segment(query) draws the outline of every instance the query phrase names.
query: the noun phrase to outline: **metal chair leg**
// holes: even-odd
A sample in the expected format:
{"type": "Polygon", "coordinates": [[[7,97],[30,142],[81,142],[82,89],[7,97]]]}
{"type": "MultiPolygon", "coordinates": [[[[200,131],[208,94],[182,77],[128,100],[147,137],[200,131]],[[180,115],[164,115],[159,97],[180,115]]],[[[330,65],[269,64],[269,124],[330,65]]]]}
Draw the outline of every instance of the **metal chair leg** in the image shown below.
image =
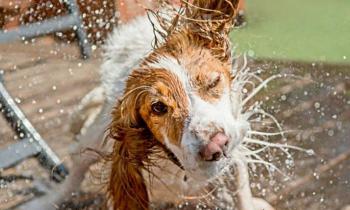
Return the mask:
{"type": "Polygon", "coordinates": [[[76,0],[66,0],[65,3],[67,6],[69,13],[76,17],[77,22],[75,31],[76,31],[77,36],[81,52],[83,59],[86,59],[90,57],[92,52],[90,43],[88,41],[86,32],[84,28],[84,27],[80,13],[80,11],[76,0]]]}
{"type": "Polygon", "coordinates": [[[76,32],[81,53],[83,59],[86,59],[90,57],[92,53],[90,44],[87,38],[87,35],[83,25],[78,5],[76,0],[65,0],[65,5],[68,9],[69,14],[65,16],[61,17],[57,17],[24,26],[20,26],[14,29],[9,30],[5,31],[0,29],[0,43],[11,42],[9,41],[20,40],[23,38],[30,38],[50,33],[67,29],[73,28],[76,32]]]}
{"type": "Polygon", "coordinates": [[[50,170],[52,179],[58,182],[62,181],[68,173],[68,171],[57,156],[51,149],[36,130],[16,104],[6,89],[1,81],[1,74],[0,77],[0,110],[13,129],[21,139],[25,142],[10,146],[1,152],[0,156],[5,158],[4,154],[8,155],[6,161],[2,162],[1,167],[3,168],[7,168],[20,161],[31,156],[35,156],[36,155],[38,159],[42,166],[50,170]],[[25,154],[17,155],[16,152],[10,152],[13,151],[19,150],[23,148],[25,154]],[[31,148],[25,148],[27,147],[33,147],[31,148]]]}

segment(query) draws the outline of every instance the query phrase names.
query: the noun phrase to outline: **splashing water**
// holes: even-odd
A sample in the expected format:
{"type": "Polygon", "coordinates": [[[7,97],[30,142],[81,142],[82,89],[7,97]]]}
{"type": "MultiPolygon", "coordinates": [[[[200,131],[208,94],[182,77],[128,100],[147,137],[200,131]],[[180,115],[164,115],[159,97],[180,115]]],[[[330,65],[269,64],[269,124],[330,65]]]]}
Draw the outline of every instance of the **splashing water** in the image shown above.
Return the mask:
{"type": "Polygon", "coordinates": [[[285,142],[286,138],[285,134],[292,132],[283,130],[281,125],[273,115],[265,111],[262,107],[263,103],[262,101],[258,101],[249,106],[248,103],[264,89],[272,81],[283,78],[301,78],[294,75],[280,74],[276,74],[264,79],[259,76],[259,75],[263,70],[252,71],[247,65],[247,59],[246,55],[243,55],[243,66],[238,70],[238,65],[234,64],[234,72],[236,72],[236,76],[232,84],[233,99],[240,102],[239,107],[234,107],[233,113],[235,113],[238,118],[249,122],[250,123],[259,123],[261,128],[266,128],[265,121],[262,119],[266,118],[270,120],[273,127],[279,131],[272,132],[259,130],[259,128],[250,127],[242,142],[238,145],[231,155],[233,156],[234,162],[243,162],[254,169],[258,165],[263,165],[271,177],[273,172],[277,171],[287,178],[290,178],[282,172],[279,168],[272,163],[272,158],[261,155],[261,154],[269,149],[274,148],[279,150],[285,154],[288,159],[284,162],[288,165],[293,166],[294,162],[293,157],[289,151],[289,150],[302,151],[309,155],[313,155],[314,151],[305,149],[285,143],[273,143],[268,141],[272,137],[281,137],[280,141],[285,142]]]}

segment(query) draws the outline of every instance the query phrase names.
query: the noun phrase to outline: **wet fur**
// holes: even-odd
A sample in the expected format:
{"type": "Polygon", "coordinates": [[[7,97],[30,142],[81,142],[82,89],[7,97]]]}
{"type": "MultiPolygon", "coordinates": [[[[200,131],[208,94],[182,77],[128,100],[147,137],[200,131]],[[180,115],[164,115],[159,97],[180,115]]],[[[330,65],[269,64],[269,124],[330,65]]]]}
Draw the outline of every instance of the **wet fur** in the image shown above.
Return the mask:
{"type": "MultiPolygon", "coordinates": [[[[105,47],[104,61],[102,66],[101,75],[103,93],[106,99],[104,106],[95,123],[81,137],[81,145],[78,149],[86,147],[98,148],[108,154],[104,157],[112,165],[109,174],[107,188],[108,202],[107,206],[112,209],[124,210],[129,209],[149,209],[151,201],[168,197],[162,194],[157,194],[157,188],[164,188],[164,183],[171,187],[173,202],[178,202],[185,199],[182,194],[175,194],[184,190],[179,183],[183,183],[184,178],[183,173],[173,162],[169,161],[160,144],[166,143],[166,139],[162,138],[160,133],[153,131],[144,119],[148,112],[140,112],[140,105],[145,104],[146,98],[144,92],[149,87],[140,85],[147,75],[143,74],[142,69],[154,69],[154,65],[159,64],[159,55],[178,58],[179,56],[188,55],[187,61],[189,70],[192,65],[200,65],[201,59],[208,61],[214,66],[221,66],[226,82],[234,85],[236,72],[232,72],[230,43],[228,37],[228,33],[231,27],[236,10],[237,1],[233,0],[228,1],[196,0],[189,4],[184,3],[185,9],[178,16],[163,25],[161,20],[158,27],[162,27],[163,32],[160,36],[157,45],[151,45],[154,33],[152,25],[146,17],[140,17],[128,25],[122,26],[113,33],[105,47]],[[99,143],[103,138],[105,122],[110,122],[106,134],[109,143],[101,147],[99,143]],[[158,176],[157,170],[162,173],[164,178],[158,176]],[[170,173],[172,177],[164,170],[174,170],[170,173]],[[151,176],[156,177],[153,181],[151,176]],[[180,190],[175,188],[180,186],[180,190]]],[[[98,159],[91,160],[85,165],[80,157],[75,163],[79,166],[62,186],[59,196],[43,202],[58,202],[65,195],[75,190],[76,185],[80,183],[85,172],[90,164],[98,159]]],[[[204,189],[207,182],[203,185],[195,186],[187,183],[188,192],[194,188],[196,193],[194,197],[209,193],[204,189]]],[[[246,206],[253,206],[252,196],[248,193],[242,200],[246,206]]],[[[234,96],[234,100],[241,101],[240,88],[234,96]]],[[[234,107],[237,117],[241,111],[239,107],[234,107]]],[[[245,180],[244,188],[250,192],[249,185],[245,180]]],[[[173,77],[169,73],[159,75],[165,77],[173,77]]],[[[228,166],[223,175],[230,170],[228,166]]],[[[212,96],[208,101],[216,99],[212,96]]],[[[181,80],[181,75],[176,76],[181,80]]],[[[222,92],[218,88],[217,93],[222,92]]],[[[181,134],[173,134],[178,137],[181,134]]],[[[157,87],[162,89],[161,84],[157,87]]],[[[161,68],[156,71],[161,72],[161,68]]],[[[172,127],[172,123],[167,127],[172,127]]]]}
{"type": "MultiPolygon", "coordinates": [[[[114,209],[124,210],[129,209],[149,209],[149,199],[144,178],[141,171],[149,168],[146,166],[154,164],[149,159],[153,150],[156,145],[156,141],[146,124],[137,113],[140,108],[140,104],[143,104],[143,88],[133,89],[143,85],[145,83],[135,81],[134,71],[128,79],[124,95],[112,113],[112,122],[109,128],[110,137],[116,141],[113,152],[111,153],[112,169],[108,186],[109,195],[114,209]],[[137,83],[136,87],[132,86],[137,83]]],[[[156,62],[158,54],[164,56],[169,55],[177,58],[182,54],[190,56],[186,51],[190,52],[196,49],[208,49],[215,58],[229,66],[230,49],[227,35],[234,19],[237,1],[194,1],[193,4],[186,4],[185,14],[186,14],[183,26],[172,27],[174,31],[167,30],[169,33],[163,36],[164,44],[155,49],[146,59],[141,67],[148,68],[147,64],[156,62]],[[205,19],[205,15],[210,16],[209,20],[205,19]],[[204,13],[201,8],[206,8],[204,13]],[[180,28],[176,32],[174,28],[180,28]]],[[[180,23],[173,21],[173,26],[180,23]]],[[[227,68],[228,75],[231,68],[227,68]]],[[[141,74],[139,77],[143,78],[141,74]]]]}

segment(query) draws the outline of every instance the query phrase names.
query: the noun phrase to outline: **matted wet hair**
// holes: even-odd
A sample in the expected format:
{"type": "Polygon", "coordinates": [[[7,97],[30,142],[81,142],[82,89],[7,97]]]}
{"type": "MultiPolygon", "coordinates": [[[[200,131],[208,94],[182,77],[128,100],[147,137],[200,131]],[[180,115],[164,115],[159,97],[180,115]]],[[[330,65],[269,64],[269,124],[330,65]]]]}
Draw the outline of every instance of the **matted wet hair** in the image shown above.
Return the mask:
{"type": "Polygon", "coordinates": [[[220,60],[227,59],[231,55],[230,46],[230,42],[227,35],[234,25],[235,17],[237,13],[237,8],[239,0],[192,0],[194,1],[181,0],[181,3],[179,7],[174,7],[166,0],[159,0],[162,9],[156,10],[148,10],[148,15],[156,17],[157,23],[155,23],[151,17],[150,20],[153,26],[161,25],[159,30],[159,27],[153,27],[155,32],[155,37],[154,48],[159,48],[162,42],[157,41],[160,39],[166,41],[172,35],[177,32],[181,34],[194,35],[201,40],[199,41],[205,42],[220,59],[220,60]]]}

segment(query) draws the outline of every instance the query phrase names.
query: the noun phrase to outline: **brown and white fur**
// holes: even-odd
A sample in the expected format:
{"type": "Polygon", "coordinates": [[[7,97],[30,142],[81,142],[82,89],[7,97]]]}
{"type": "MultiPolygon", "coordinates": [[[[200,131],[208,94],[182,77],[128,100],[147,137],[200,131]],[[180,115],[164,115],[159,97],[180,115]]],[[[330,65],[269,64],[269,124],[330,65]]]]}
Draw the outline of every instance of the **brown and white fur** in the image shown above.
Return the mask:
{"type": "MultiPolygon", "coordinates": [[[[239,210],[273,209],[266,202],[253,198],[250,191],[248,174],[245,162],[238,152],[240,146],[250,128],[247,116],[241,113],[243,96],[238,79],[239,74],[232,65],[231,51],[228,35],[235,15],[237,0],[196,0],[186,4],[186,9],[172,20],[172,27],[166,29],[158,24],[153,25],[147,17],[140,17],[114,31],[105,47],[104,62],[102,66],[101,77],[102,85],[97,92],[103,93],[102,107],[95,121],[80,137],[81,142],[77,149],[77,153],[85,148],[98,148],[108,154],[105,159],[109,161],[110,167],[106,192],[108,199],[108,208],[121,210],[134,209],[149,209],[151,203],[167,202],[180,203],[189,198],[203,198],[211,190],[224,185],[214,186],[221,181],[231,177],[233,182],[237,182],[239,210]],[[151,46],[154,40],[154,26],[165,33],[155,46],[151,46]],[[233,176],[232,168],[238,169],[238,176],[233,176]],[[108,139],[106,145],[101,143],[104,138],[108,139]]],[[[28,209],[49,209],[64,197],[78,189],[88,167],[98,159],[85,154],[73,156],[74,165],[68,178],[54,195],[24,207],[28,209]]],[[[237,206],[233,204],[233,195],[223,189],[214,198],[224,202],[227,208],[237,206]]]]}

